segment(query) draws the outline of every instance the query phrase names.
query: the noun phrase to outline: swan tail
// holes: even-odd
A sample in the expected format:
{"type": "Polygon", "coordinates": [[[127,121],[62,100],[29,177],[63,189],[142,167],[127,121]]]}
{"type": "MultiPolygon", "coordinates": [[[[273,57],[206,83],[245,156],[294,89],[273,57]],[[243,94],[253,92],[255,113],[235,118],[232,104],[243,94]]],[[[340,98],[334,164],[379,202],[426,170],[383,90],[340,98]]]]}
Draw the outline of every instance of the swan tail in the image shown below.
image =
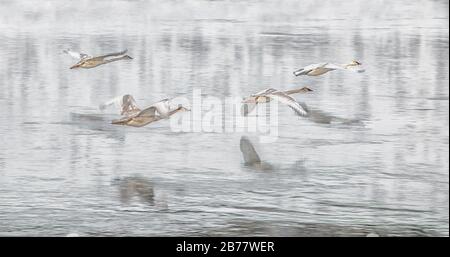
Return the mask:
{"type": "Polygon", "coordinates": [[[308,72],[306,71],[302,68],[302,69],[297,70],[292,73],[296,76],[304,75],[308,72]]]}

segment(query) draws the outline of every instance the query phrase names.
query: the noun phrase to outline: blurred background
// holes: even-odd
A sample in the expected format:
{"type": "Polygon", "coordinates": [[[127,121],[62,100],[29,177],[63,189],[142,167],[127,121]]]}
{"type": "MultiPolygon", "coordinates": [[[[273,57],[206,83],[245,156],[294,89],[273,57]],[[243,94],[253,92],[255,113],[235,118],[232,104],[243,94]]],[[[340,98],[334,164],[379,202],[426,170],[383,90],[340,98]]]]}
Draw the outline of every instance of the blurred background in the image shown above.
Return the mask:
{"type": "Polygon", "coordinates": [[[330,1],[206,1],[202,0],[140,1],[50,1],[0,1],[0,201],[0,236],[197,236],[207,235],[230,236],[365,236],[371,233],[384,236],[449,236],[449,58],[448,2],[435,0],[407,1],[330,1]],[[287,107],[279,107],[279,139],[273,144],[260,144],[256,133],[173,133],[167,120],[141,128],[117,127],[108,123],[119,115],[99,113],[97,105],[111,98],[124,93],[133,94],[141,107],[166,97],[190,96],[194,88],[201,89],[203,94],[216,97],[245,96],[269,87],[286,90],[300,86],[309,86],[314,92],[296,97],[300,102],[305,102],[314,114],[309,119],[299,118],[287,107]],[[69,70],[75,61],[61,52],[68,48],[94,55],[126,49],[133,60],[116,62],[88,70],[69,70]],[[335,71],[319,77],[296,77],[291,73],[299,67],[318,62],[347,63],[354,59],[363,63],[367,72],[360,74],[335,71]],[[242,135],[248,136],[263,161],[271,165],[268,171],[244,165],[239,143],[242,135]]]}

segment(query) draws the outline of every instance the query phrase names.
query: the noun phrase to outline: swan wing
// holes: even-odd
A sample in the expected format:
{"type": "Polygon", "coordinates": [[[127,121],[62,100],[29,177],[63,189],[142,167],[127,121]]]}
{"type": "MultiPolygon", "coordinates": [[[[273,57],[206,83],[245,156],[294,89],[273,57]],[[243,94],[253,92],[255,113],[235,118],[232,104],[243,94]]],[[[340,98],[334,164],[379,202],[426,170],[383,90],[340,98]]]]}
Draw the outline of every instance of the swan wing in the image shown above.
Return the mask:
{"type": "Polygon", "coordinates": [[[303,93],[307,93],[313,91],[313,90],[307,87],[303,87],[301,88],[293,89],[284,91],[282,92],[288,95],[292,94],[303,93]]]}
{"type": "Polygon", "coordinates": [[[130,117],[121,117],[123,118],[112,120],[112,122],[110,123],[117,125],[125,125],[130,121],[133,119],[130,117]]]}
{"type": "Polygon", "coordinates": [[[137,105],[134,99],[131,95],[126,94],[126,95],[116,97],[104,103],[99,106],[99,109],[103,110],[112,105],[116,107],[116,108],[120,110],[121,115],[130,116],[131,116],[141,111],[137,105]]]}
{"type": "Polygon", "coordinates": [[[308,112],[292,97],[282,92],[278,91],[267,95],[267,97],[271,97],[270,98],[287,105],[297,113],[298,115],[303,116],[307,116],[308,114],[308,112]]]}
{"type": "Polygon", "coordinates": [[[323,66],[323,68],[337,70],[345,70],[347,69],[343,67],[343,66],[335,64],[329,63],[327,63],[327,64],[323,66]]]}
{"type": "Polygon", "coordinates": [[[325,63],[321,63],[311,64],[309,65],[304,67],[303,69],[306,70],[310,70],[310,71],[318,68],[322,68],[329,64],[330,63],[323,62],[325,63]]]}
{"type": "Polygon", "coordinates": [[[132,119],[129,123],[130,126],[141,127],[153,122],[157,121],[163,118],[163,117],[158,114],[157,110],[154,106],[150,106],[140,112],[134,117],[132,119]]]}
{"type": "Polygon", "coordinates": [[[156,103],[152,104],[152,108],[153,106],[157,112],[157,114],[162,116],[166,117],[169,115],[170,109],[169,103],[169,99],[164,99],[156,103]]]}
{"type": "Polygon", "coordinates": [[[136,117],[154,117],[158,116],[157,109],[155,106],[151,106],[147,108],[146,108],[138,113],[136,117]]]}
{"type": "Polygon", "coordinates": [[[69,49],[64,50],[62,51],[67,54],[73,58],[76,59],[80,60],[82,59],[89,58],[90,56],[84,53],[81,53],[73,51],[69,49]]]}
{"type": "Polygon", "coordinates": [[[326,65],[322,68],[324,68],[336,70],[344,70],[354,72],[361,73],[365,71],[365,70],[358,67],[350,66],[348,66],[333,64],[330,63],[326,65]]]}
{"type": "Polygon", "coordinates": [[[268,93],[276,92],[277,90],[273,88],[269,88],[265,89],[252,95],[253,96],[260,96],[270,94],[268,93]]]}
{"type": "Polygon", "coordinates": [[[362,73],[365,72],[365,69],[359,67],[351,66],[349,67],[347,67],[346,70],[349,71],[358,73],[362,73]]]}
{"type": "Polygon", "coordinates": [[[141,111],[139,107],[138,107],[134,98],[130,95],[124,95],[122,98],[122,104],[121,109],[122,115],[126,115],[128,116],[136,113],[141,111]]]}
{"type": "Polygon", "coordinates": [[[127,49],[124,50],[119,52],[117,52],[111,53],[99,56],[93,58],[93,60],[102,60],[108,57],[116,56],[120,56],[125,54],[127,51],[127,49]]]}
{"type": "Polygon", "coordinates": [[[153,104],[149,107],[144,109],[137,114],[136,117],[144,117],[148,118],[153,117],[158,117],[158,119],[161,117],[165,117],[169,115],[169,99],[165,99],[153,104]]]}
{"type": "Polygon", "coordinates": [[[327,63],[318,63],[314,64],[311,64],[297,70],[293,72],[295,76],[305,75],[314,70],[318,68],[319,68],[323,67],[327,65],[327,63]]]}

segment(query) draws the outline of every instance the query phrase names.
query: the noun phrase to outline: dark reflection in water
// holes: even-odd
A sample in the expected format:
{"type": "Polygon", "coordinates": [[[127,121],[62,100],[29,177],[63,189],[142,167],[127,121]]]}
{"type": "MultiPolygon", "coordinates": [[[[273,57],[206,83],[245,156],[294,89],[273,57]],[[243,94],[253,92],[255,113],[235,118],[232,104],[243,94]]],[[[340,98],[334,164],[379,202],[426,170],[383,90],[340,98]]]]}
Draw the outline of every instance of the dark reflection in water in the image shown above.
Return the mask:
{"type": "Polygon", "coordinates": [[[72,233],[83,235],[300,235],[305,236],[328,235],[448,235],[449,204],[448,167],[449,120],[448,55],[448,3],[444,1],[423,1],[420,5],[412,1],[346,1],[337,6],[334,1],[322,1],[319,9],[315,1],[165,1],[157,4],[138,1],[55,2],[44,1],[38,5],[33,1],[2,1],[0,12],[0,58],[0,207],[0,235],[51,235],[62,236],[72,233]],[[243,164],[240,133],[177,133],[170,131],[168,120],[139,129],[110,126],[112,115],[97,112],[98,103],[125,93],[137,96],[136,101],[150,104],[166,97],[191,96],[193,89],[201,89],[203,95],[221,98],[236,96],[242,97],[269,87],[286,90],[306,85],[315,91],[295,98],[306,103],[311,113],[309,119],[294,117],[288,107],[279,109],[278,140],[270,145],[257,142],[258,134],[250,135],[245,144],[254,148],[263,163],[269,163],[270,171],[259,171],[243,164]],[[94,55],[128,48],[133,61],[113,63],[89,70],[70,70],[73,60],[59,53],[67,47],[94,55]],[[320,77],[293,77],[292,72],[301,66],[324,61],[344,63],[355,59],[365,64],[366,73],[358,74],[335,71],[320,77]]]}
{"type": "Polygon", "coordinates": [[[119,189],[120,197],[120,201],[124,204],[129,204],[133,197],[137,197],[140,202],[147,204],[154,205],[154,194],[153,185],[150,180],[139,176],[132,176],[134,177],[117,178],[113,180],[113,185],[116,185],[119,189]]]}
{"type": "Polygon", "coordinates": [[[254,147],[250,140],[247,137],[243,136],[240,140],[240,149],[242,153],[244,161],[245,166],[249,167],[256,170],[269,171],[274,170],[275,167],[271,164],[267,162],[261,160],[254,147]]]}
{"type": "Polygon", "coordinates": [[[58,124],[72,126],[89,131],[91,131],[94,133],[97,131],[100,136],[108,137],[117,139],[119,141],[123,141],[126,135],[125,131],[119,126],[112,126],[111,123],[115,116],[102,114],[99,109],[95,109],[77,108],[80,110],[74,111],[69,113],[70,120],[66,122],[60,122],[55,124],[58,124]]]}
{"type": "Polygon", "coordinates": [[[334,115],[330,114],[327,113],[317,109],[317,110],[308,109],[309,113],[308,119],[316,123],[322,124],[353,125],[358,125],[363,126],[363,124],[362,120],[356,119],[349,119],[338,117],[334,115]]]}

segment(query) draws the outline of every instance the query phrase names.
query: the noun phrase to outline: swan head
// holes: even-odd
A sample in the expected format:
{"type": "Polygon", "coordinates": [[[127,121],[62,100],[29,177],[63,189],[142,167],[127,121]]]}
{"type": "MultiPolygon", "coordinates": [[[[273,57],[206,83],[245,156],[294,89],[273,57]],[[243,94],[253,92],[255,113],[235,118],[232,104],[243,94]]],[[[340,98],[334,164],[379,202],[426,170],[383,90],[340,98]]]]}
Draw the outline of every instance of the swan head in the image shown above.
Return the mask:
{"type": "Polygon", "coordinates": [[[358,66],[363,64],[355,60],[351,60],[353,61],[350,63],[350,66],[358,66]]]}

